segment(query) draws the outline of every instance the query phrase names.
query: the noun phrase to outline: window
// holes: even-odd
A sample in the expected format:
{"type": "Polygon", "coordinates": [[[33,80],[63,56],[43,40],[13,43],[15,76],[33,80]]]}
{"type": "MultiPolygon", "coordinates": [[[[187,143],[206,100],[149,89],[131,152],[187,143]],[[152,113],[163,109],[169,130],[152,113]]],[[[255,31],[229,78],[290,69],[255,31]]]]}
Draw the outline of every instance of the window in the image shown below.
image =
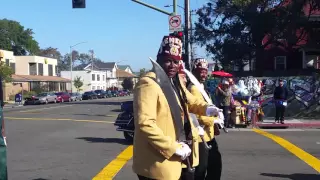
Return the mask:
{"type": "Polygon", "coordinates": [[[102,81],[105,81],[105,75],[102,76],[102,81]]]}
{"type": "Polygon", "coordinates": [[[55,73],[57,76],[58,72],[58,68],[59,67],[55,66],[55,73]]]}
{"type": "Polygon", "coordinates": [[[276,58],[275,56],[274,63],[274,69],[277,70],[286,70],[286,56],[277,56],[276,58]]]}
{"type": "Polygon", "coordinates": [[[100,90],[100,86],[97,86],[97,90],[100,90]]]}
{"type": "Polygon", "coordinates": [[[48,65],[48,74],[49,76],[53,76],[53,65],[48,65]]]}
{"type": "Polygon", "coordinates": [[[92,81],[95,81],[95,74],[92,74],[92,81]]]}
{"type": "Polygon", "coordinates": [[[15,63],[10,63],[10,67],[12,68],[14,75],[15,73],[15,63]]]}
{"type": "Polygon", "coordinates": [[[98,73],[97,77],[97,81],[100,81],[100,75],[98,73]]]}
{"type": "Polygon", "coordinates": [[[10,60],[8,59],[6,59],[6,65],[9,66],[10,66],[10,60]]]}
{"type": "Polygon", "coordinates": [[[37,75],[37,64],[35,63],[29,63],[29,75],[37,75]]]}
{"type": "Polygon", "coordinates": [[[43,77],[43,64],[42,63],[38,63],[38,75],[42,75],[43,77]]]}
{"type": "Polygon", "coordinates": [[[92,90],[95,90],[95,86],[92,86],[92,90]]]}

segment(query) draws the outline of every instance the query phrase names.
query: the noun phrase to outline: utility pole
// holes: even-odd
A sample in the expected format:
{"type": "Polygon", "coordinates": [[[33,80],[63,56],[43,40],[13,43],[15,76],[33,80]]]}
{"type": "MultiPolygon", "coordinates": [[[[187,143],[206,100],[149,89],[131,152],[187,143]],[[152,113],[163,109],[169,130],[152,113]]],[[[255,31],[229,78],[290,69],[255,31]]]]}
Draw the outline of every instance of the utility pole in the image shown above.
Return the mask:
{"type": "Polygon", "coordinates": [[[93,71],[94,61],[94,50],[92,50],[88,51],[91,53],[91,73],[93,71]]]}
{"type": "Polygon", "coordinates": [[[190,49],[189,45],[190,37],[190,6],[189,1],[191,0],[185,0],[184,3],[185,25],[185,56],[185,63],[186,69],[190,70],[190,49]]]}
{"type": "Polygon", "coordinates": [[[80,44],[87,43],[87,41],[83,42],[80,42],[74,45],[70,46],[70,69],[71,83],[71,94],[73,91],[73,82],[72,84],[73,80],[73,49],[72,51],[73,47],[74,47],[80,44]]]}

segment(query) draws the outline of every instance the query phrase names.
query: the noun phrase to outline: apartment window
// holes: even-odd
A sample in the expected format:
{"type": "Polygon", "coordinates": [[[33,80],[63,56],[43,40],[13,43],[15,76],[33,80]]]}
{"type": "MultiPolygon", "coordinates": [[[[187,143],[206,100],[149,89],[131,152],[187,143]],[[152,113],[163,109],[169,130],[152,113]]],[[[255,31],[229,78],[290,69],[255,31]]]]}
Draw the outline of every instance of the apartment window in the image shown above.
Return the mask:
{"type": "Polygon", "coordinates": [[[37,64],[35,63],[29,63],[29,75],[37,75],[37,64]]]}
{"type": "Polygon", "coordinates": [[[14,75],[15,73],[15,63],[10,63],[10,67],[12,68],[14,75]]]}
{"type": "Polygon", "coordinates": [[[95,86],[92,86],[92,90],[95,90],[95,86]]]}
{"type": "Polygon", "coordinates": [[[55,73],[57,76],[58,72],[58,68],[55,64],[55,73]]]}
{"type": "Polygon", "coordinates": [[[53,65],[48,65],[48,74],[49,76],[53,76],[53,65]]]}
{"type": "Polygon", "coordinates": [[[100,90],[100,86],[97,86],[97,90],[100,90]]]}
{"type": "Polygon", "coordinates": [[[274,63],[274,69],[277,70],[286,70],[286,56],[277,56],[276,58],[275,56],[274,63]]]}
{"type": "Polygon", "coordinates": [[[9,66],[10,66],[10,60],[8,59],[6,59],[6,65],[9,66]]]}
{"type": "Polygon", "coordinates": [[[98,73],[97,77],[97,81],[100,81],[100,75],[98,73]]]}
{"type": "Polygon", "coordinates": [[[38,75],[42,75],[43,77],[43,64],[42,63],[38,63],[38,75]]]}
{"type": "Polygon", "coordinates": [[[95,74],[92,74],[92,81],[95,81],[95,74]]]}
{"type": "Polygon", "coordinates": [[[102,80],[103,81],[105,81],[105,75],[101,76],[103,77],[102,80]]]}

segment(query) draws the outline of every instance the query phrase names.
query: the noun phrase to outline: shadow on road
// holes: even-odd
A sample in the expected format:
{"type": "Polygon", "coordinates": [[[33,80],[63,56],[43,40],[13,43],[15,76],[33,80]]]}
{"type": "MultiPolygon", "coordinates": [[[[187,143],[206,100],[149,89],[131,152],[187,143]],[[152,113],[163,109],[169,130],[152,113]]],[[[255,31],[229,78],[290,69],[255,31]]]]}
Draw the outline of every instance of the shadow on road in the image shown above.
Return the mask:
{"type": "Polygon", "coordinates": [[[314,174],[301,174],[297,173],[293,174],[282,174],[266,173],[261,173],[262,176],[265,176],[277,178],[286,178],[292,180],[319,180],[320,176],[320,175],[314,174]]]}
{"type": "Polygon", "coordinates": [[[50,179],[39,178],[37,178],[35,179],[32,180],[48,180],[50,179]]]}
{"type": "Polygon", "coordinates": [[[96,101],[84,100],[80,102],[69,102],[65,104],[87,104],[102,105],[121,105],[122,101],[120,102],[112,102],[100,101],[96,101]]]}
{"type": "Polygon", "coordinates": [[[107,138],[91,137],[78,137],[80,138],[75,138],[78,139],[85,140],[85,141],[93,143],[116,143],[124,145],[129,145],[131,144],[124,139],[114,138],[107,138]]]}

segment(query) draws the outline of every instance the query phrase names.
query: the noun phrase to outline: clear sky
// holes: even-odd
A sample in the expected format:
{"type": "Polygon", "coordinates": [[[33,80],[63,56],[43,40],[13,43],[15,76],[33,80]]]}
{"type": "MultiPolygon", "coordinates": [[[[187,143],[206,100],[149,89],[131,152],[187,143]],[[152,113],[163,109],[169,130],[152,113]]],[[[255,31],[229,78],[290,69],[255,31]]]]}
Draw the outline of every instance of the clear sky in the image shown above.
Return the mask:
{"type": "MultiPolygon", "coordinates": [[[[86,0],[87,9],[72,9],[72,0],[0,0],[1,7],[0,14],[0,18],[5,18],[18,21],[27,28],[31,28],[35,33],[34,37],[38,41],[41,48],[52,47],[58,48],[60,52],[64,54],[69,51],[69,46],[84,41],[89,41],[74,48],[80,52],[87,52],[92,48],[95,52],[95,56],[107,62],[116,62],[123,61],[119,64],[129,64],[135,72],[142,68],[151,68],[148,57],[155,57],[161,42],[163,35],[169,34],[168,20],[168,16],[128,0],[86,0]]],[[[172,0],[144,0],[142,1],[156,6],[171,12],[173,7],[167,8],[163,6],[172,4],[172,0]]],[[[191,5],[190,9],[196,9],[202,6],[208,0],[190,0],[191,5]]],[[[205,58],[205,52],[203,48],[199,48],[197,54],[205,58]]],[[[178,0],[179,6],[184,6],[184,0],[178,0]]],[[[183,10],[178,7],[178,13],[183,15],[183,10]]],[[[193,16],[194,20],[198,17],[193,16]]]]}

